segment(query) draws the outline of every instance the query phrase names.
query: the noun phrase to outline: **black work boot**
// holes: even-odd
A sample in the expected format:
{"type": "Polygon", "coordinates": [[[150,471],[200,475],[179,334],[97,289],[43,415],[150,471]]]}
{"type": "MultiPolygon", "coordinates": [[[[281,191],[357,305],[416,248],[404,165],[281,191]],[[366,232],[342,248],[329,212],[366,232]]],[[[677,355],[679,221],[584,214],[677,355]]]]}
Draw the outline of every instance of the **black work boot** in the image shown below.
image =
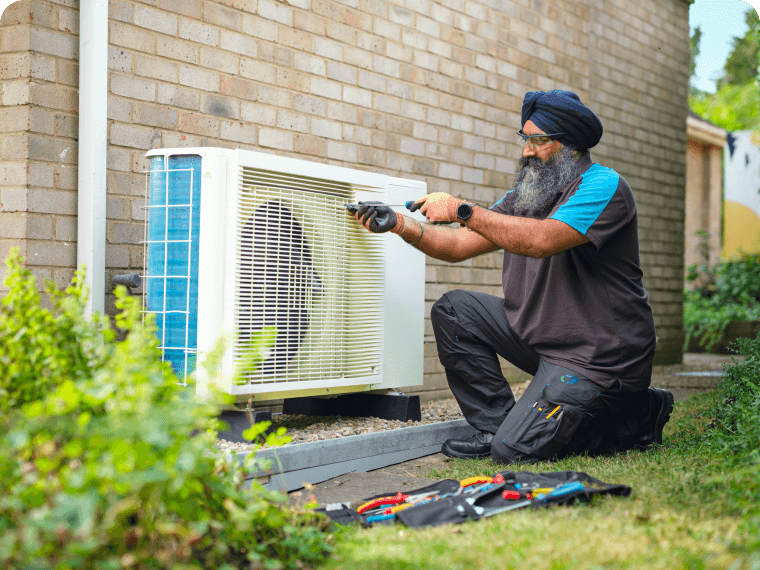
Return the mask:
{"type": "Polygon", "coordinates": [[[648,449],[653,443],[662,444],[662,434],[664,426],[669,420],[673,409],[674,399],[673,395],[669,391],[659,388],[650,388],[647,389],[650,397],[650,412],[649,417],[645,423],[640,427],[637,433],[638,437],[636,442],[633,447],[642,451],[648,449]]]}
{"type": "Polygon", "coordinates": [[[491,445],[493,438],[493,434],[486,432],[479,432],[467,440],[451,439],[445,441],[442,446],[441,453],[449,457],[464,459],[471,459],[490,458],[491,454],[491,445]]]}

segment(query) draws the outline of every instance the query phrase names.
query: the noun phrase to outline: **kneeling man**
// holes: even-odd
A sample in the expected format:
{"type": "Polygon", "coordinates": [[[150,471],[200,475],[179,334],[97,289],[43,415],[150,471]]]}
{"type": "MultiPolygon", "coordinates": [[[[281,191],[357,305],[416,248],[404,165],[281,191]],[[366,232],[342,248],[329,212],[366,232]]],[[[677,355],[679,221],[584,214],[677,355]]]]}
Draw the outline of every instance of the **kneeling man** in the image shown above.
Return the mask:
{"type": "Polygon", "coordinates": [[[469,459],[489,457],[500,463],[539,461],[578,453],[601,454],[646,447],[662,441],[662,431],[672,412],[673,396],[668,391],[649,387],[656,339],[653,317],[640,267],[636,204],[629,184],[616,171],[592,162],[589,151],[602,138],[602,122],[571,91],[527,92],[522,107],[522,129],[516,134],[524,152],[513,187],[488,210],[444,193],[432,193],[414,204],[430,221],[459,222],[463,227],[456,229],[419,223],[376,203],[364,203],[355,217],[371,232],[391,231],[432,258],[456,262],[503,248],[503,298],[464,290],[447,291],[432,308],[431,316],[440,358],[451,389],[467,421],[479,431],[471,440],[446,440],[441,451],[451,457],[469,459]],[[535,377],[517,403],[500,368],[497,354],[535,377]]]}

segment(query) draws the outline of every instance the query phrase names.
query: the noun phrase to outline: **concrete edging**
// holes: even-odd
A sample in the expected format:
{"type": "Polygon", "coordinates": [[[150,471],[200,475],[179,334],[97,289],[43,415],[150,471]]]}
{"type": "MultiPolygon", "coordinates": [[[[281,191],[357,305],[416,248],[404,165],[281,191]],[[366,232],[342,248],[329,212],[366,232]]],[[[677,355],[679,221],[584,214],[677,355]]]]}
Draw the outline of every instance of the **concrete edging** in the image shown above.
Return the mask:
{"type": "MultiPolygon", "coordinates": [[[[395,429],[341,438],[285,446],[280,448],[263,450],[256,453],[257,459],[268,459],[273,462],[269,470],[259,470],[248,475],[247,480],[259,479],[267,489],[288,492],[302,488],[305,483],[315,484],[353,471],[369,471],[440,452],[443,442],[451,438],[468,438],[477,432],[463,419],[395,429]]],[[[241,452],[235,456],[241,463],[249,453],[241,452]]]]}

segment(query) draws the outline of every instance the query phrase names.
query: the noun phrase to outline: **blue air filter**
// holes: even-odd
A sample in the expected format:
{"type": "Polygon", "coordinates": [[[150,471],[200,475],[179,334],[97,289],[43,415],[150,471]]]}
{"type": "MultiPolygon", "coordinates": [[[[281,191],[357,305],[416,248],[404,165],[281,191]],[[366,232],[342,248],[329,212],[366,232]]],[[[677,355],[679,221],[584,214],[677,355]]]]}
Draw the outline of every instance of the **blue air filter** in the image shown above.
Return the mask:
{"type": "Polygon", "coordinates": [[[174,370],[181,379],[195,369],[197,348],[198,277],[200,223],[201,157],[196,155],[176,155],[168,157],[168,166],[162,156],[151,157],[147,241],[146,310],[155,315],[164,360],[170,362],[174,370]]]}

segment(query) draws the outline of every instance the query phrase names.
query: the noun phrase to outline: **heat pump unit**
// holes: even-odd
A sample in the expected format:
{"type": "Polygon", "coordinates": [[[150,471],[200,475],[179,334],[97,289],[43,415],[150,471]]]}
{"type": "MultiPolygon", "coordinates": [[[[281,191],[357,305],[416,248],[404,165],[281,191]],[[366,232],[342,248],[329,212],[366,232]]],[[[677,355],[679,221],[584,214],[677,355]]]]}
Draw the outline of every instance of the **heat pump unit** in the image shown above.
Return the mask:
{"type": "Polygon", "coordinates": [[[330,395],[422,384],[423,362],[425,256],[393,234],[378,235],[367,232],[347,213],[344,204],[370,200],[399,205],[426,195],[426,183],[257,152],[211,148],[157,149],[147,153],[150,163],[147,197],[144,304],[146,311],[155,314],[163,357],[183,380],[195,372],[197,395],[206,398],[212,383],[241,400],[265,401],[292,397],[330,395]],[[268,350],[256,358],[251,348],[263,333],[271,336],[268,350]],[[220,364],[210,374],[206,359],[213,353],[220,364]]]}

